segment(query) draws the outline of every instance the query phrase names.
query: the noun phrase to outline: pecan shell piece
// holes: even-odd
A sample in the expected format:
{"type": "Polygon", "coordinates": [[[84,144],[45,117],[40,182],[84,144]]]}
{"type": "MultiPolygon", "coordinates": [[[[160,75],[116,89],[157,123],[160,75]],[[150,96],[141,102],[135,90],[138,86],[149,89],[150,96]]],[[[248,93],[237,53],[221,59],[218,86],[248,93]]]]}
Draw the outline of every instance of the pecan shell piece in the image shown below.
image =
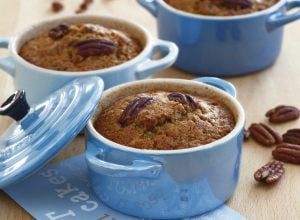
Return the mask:
{"type": "Polygon", "coordinates": [[[272,152],[273,157],[277,160],[290,163],[299,164],[300,164],[300,146],[298,145],[286,143],[282,143],[282,144],[276,146],[276,147],[272,152]]]}
{"type": "Polygon", "coordinates": [[[280,123],[289,121],[294,120],[299,118],[300,114],[300,113],[299,109],[293,106],[290,106],[280,105],[266,112],[266,117],[268,117],[270,122],[276,123],[280,123]]]}
{"type": "Polygon", "coordinates": [[[51,8],[53,12],[60,12],[63,8],[64,7],[62,3],[55,1],[56,2],[52,2],[51,8]]]}
{"type": "Polygon", "coordinates": [[[74,12],[78,14],[79,13],[81,13],[87,10],[89,5],[94,1],[92,0],[83,0],[81,4],[80,3],[79,8],[74,12]]]}
{"type": "Polygon", "coordinates": [[[48,38],[49,36],[52,40],[56,40],[60,39],[69,32],[70,26],[67,24],[62,23],[62,24],[57,25],[56,27],[52,28],[48,31],[48,38]]]}
{"type": "Polygon", "coordinates": [[[262,123],[253,123],[249,128],[250,134],[253,139],[257,142],[265,146],[271,146],[275,144],[282,143],[282,139],[281,135],[272,129],[268,126],[262,123]]]}
{"type": "Polygon", "coordinates": [[[283,162],[277,161],[271,161],[260,168],[254,173],[254,177],[256,181],[266,183],[268,184],[276,182],[281,178],[285,171],[284,164],[283,162]]]}
{"type": "Polygon", "coordinates": [[[131,102],[122,113],[118,121],[121,125],[122,126],[126,126],[130,124],[137,116],[140,111],[153,101],[153,97],[139,97],[131,102]]]}
{"type": "Polygon", "coordinates": [[[297,129],[291,129],[287,131],[287,132],[283,134],[283,142],[287,143],[300,145],[300,129],[296,128],[297,129]]]}
{"type": "Polygon", "coordinates": [[[238,8],[236,7],[244,8],[248,8],[252,7],[252,1],[250,0],[223,0],[223,5],[227,6],[225,7],[234,8],[238,8]]]}

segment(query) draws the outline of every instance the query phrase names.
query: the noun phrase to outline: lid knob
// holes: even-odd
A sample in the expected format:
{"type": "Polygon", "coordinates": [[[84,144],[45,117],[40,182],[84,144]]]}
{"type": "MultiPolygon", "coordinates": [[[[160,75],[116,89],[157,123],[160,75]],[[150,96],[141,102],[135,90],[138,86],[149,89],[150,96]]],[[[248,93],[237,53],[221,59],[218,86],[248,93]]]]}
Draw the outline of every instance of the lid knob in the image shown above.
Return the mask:
{"type": "Polygon", "coordinates": [[[27,102],[25,92],[24,90],[18,90],[12,95],[1,105],[0,110],[0,115],[4,115],[9,116],[15,120],[18,121],[25,117],[28,112],[30,108],[27,102]]]}

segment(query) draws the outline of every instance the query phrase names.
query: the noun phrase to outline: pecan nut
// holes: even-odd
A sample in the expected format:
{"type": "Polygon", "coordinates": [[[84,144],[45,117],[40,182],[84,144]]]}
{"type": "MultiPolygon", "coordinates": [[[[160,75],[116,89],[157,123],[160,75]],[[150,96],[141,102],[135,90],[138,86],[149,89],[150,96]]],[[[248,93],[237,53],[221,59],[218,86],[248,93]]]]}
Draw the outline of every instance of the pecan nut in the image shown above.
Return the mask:
{"type": "Polygon", "coordinates": [[[185,94],[177,92],[173,92],[169,94],[168,97],[169,100],[172,101],[178,102],[182,104],[188,104],[192,109],[196,109],[198,108],[198,104],[197,103],[193,98],[193,97],[187,94],[185,94]]]}
{"type": "Polygon", "coordinates": [[[249,128],[250,133],[252,138],[257,142],[265,146],[271,146],[275,144],[282,143],[282,138],[280,134],[279,134],[268,126],[262,123],[256,124],[258,123],[253,123],[249,128]]]}
{"type": "Polygon", "coordinates": [[[277,161],[271,161],[260,168],[254,173],[254,177],[256,181],[266,183],[268,184],[276,182],[281,178],[285,171],[284,164],[283,162],[277,161]]]}
{"type": "Polygon", "coordinates": [[[283,134],[283,142],[288,143],[300,145],[300,129],[296,129],[298,128],[294,129],[291,129],[287,131],[287,132],[283,134]]]}
{"type": "Polygon", "coordinates": [[[298,145],[286,143],[282,143],[282,144],[276,146],[276,147],[272,152],[273,157],[277,160],[296,164],[300,164],[300,146],[298,145]]]}
{"type": "Polygon", "coordinates": [[[268,117],[270,122],[277,123],[285,122],[293,120],[299,118],[300,114],[300,113],[299,109],[293,106],[290,106],[280,105],[266,112],[266,117],[268,117]]]}
{"type": "Polygon", "coordinates": [[[227,7],[232,8],[240,7],[241,8],[250,8],[252,5],[252,1],[250,0],[223,0],[223,4],[227,7]]]}
{"type": "Polygon", "coordinates": [[[149,104],[153,99],[153,97],[139,97],[131,102],[122,113],[118,121],[122,126],[126,126],[130,124],[137,116],[139,112],[149,104]]]}
{"type": "Polygon", "coordinates": [[[60,24],[56,26],[57,27],[51,28],[48,32],[48,38],[49,36],[52,40],[56,40],[60,39],[69,32],[69,30],[70,26],[67,24],[60,24]]]}
{"type": "Polygon", "coordinates": [[[188,102],[186,96],[184,94],[177,92],[173,92],[169,94],[168,97],[169,100],[172,101],[178,102],[182,104],[187,104],[188,102]]]}
{"type": "Polygon", "coordinates": [[[117,45],[114,42],[102,39],[88,39],[90,40],[86,40],[80,41],[74,44],[73,47],[77,48],[77,54],[84,58],[91,56],[98,56],[107,55],[112,53],[117,49],[117,45]]]}
{"type": "Polygon", "coordinates": [[[198,104],[193,98],[193,97],[187,94],[185,95],[188,101],[189,106],[193,109],[194,109],[194,110],[198,108],[198,104]]]}

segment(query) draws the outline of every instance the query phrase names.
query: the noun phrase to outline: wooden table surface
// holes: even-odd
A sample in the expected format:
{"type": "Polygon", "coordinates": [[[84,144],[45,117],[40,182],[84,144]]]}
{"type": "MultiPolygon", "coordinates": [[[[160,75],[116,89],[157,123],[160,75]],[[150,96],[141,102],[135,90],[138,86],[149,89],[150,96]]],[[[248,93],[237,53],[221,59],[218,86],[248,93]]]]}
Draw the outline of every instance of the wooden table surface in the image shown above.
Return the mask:
{"type": "MultiPolygon", "coordinates": [[[[271,186],[266,186],[256,183],[253,178],[253,174],[259,167],[272,159],[270,148],[263,147],[250,140],[244,144],[239,184],[233,196],[226,204],[240,213],[248,219],[261,219],[266,220],[283,219],[300,219],[300,166],[290,164],[286,164],[286,173],[278,184],[271,186]]],[[[269,68],[261,72],[245,76],[230,78],[226,78],[236,86],[238,93],[238,98],[245,110],[246,114],[247,125],[253,122],[267,122],[264,113],[269,109],[279,104],[294,105],[300,107],[300,64],[299,60],[300,54],[300,22],[295,22],[286,26],[282,50],[277,62],[269,68]]],[[[0,36],[12,36],[18,31],[31,24],[50,17],[57,16],[50,11],[51,0],[11,0],[7,1],[1,0],[0,5],[0,36]]],[[[120,1],[114,0],[94,0],[94,2],[86,13],[99,14],[107,14],[133,20],[143,25],[156,36],[156,23],[154,18],[133,0],[120,1]]],[[[33,219],[30,215],[0,190],[0,220],[10,219],[33,219]]],[[[14,89],[12,78],[0,70],[0,103],[2,103],[14,89]]],[[[78,138],[54,159],[60,160],[84,151],[83,139],[78,138]]],[[[170,68],[156,74],[155,77],[185,78],[190,79],[197,76],[170,68]]],[[[66,8],[58,15],[73,14],[81,0],[61,0],[66,8]]],[[[283,133],[290,128],[300,127],[300,119],[286,124],[272,126],[278,131],[283,133]]],[[[6,128],[8,123],[6,118],[0,118],[0,133],[6,128]]],[[[2,57],[7,54],[7,50],[1,49],[0,53],[2,57]]]]}

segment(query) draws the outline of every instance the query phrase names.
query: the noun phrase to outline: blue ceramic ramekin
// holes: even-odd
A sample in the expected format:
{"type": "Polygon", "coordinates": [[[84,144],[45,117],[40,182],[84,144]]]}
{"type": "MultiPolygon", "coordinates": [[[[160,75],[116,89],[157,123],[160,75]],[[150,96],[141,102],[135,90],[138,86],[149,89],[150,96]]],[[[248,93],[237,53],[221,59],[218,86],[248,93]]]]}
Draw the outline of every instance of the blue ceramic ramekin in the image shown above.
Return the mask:
{"type": "Polygon", "coordinates": [[[107,90],[103,95],[95,115],[89,120],[86,130],[86,143],[87,147],[86,156],[92,187],[97,196],[106,204],[112,208],[124,213],[142,218],[159,219],[174,219],[198,215],[216,208],[222,204],[232,196],[238,181],[243,138],[244,112],[241,106],[235,97],[235,89],[229,82],[215,78],[198,78],[197,82],[188,80],[172,79],[157,79],[145,80],[124,84],[107,90]],[[165,89],[171,91],[188,92],[210,97],[219,100],[228,106],[233,113],[236,121],[235,128],[226,136],[212,143],[187,149],[173,150],[145,150],[137,149],[118,144],[107,139],[97,132],[93,126],[93,122],[102,110],[120,97],[141,92],[165,89]]]}
{"type": "Polygon", "coordinates": [[[61,87],[68,82],[80,77],[95,76],[99,76],[104,80],[106,89],[119,84],[145,78],[158,71],[166,68],[172,65],[176,60],[178,53],[178,48],[174,43],[153,38],[147,30],[134,22],[119,18],[107,16],[83,15],[77,15],[73,16],[65,16],[43,21],[37,24],[30,26],[9,40],[8,38],[0,38],[0,48],[9,48],[10,56],[4,58],[0,58],[0,69],[4,70],[13,77],[16,88],[26,90],[28,101],[30,104],[37,103],[47,96],[61,87]],[[46,32],[53,27],[61,23],[75,24],[82,23],[89,23],[102,25],[106,27],[123,31],[129,34],[133,37],[139,40],[143,47],[143,49],[139,55],[132,59],[122,64],[108,68],[98,70],[78,72],[58,71],[42,68],[34,65],[28,62],[19,56],[18,52],[21,46],[28,40],[46,32]],[[160,59],[152,59],[153,55],[159,52],[163,55],[160,59]]]}
{"type": "Polygon", "coordinates": [[[153,14],[157,19],[159,38],[172,41],[178,45],[180,53],[175,66],[183,70],[198,74],[203,74],[213,76],[228,76],[246,74],[263,69],[274,63],[279,54],[281,48],[283,33],[283,25],[300,18],[300,12],[288,13],[286,12],[300,6],[300,0],[281,0],[273,6],[265,10],[259,12],[238,16],[205,16],[188,13],[175,9],[164,2],[164,0],[138,0],[139,3],[153,14]]]}

